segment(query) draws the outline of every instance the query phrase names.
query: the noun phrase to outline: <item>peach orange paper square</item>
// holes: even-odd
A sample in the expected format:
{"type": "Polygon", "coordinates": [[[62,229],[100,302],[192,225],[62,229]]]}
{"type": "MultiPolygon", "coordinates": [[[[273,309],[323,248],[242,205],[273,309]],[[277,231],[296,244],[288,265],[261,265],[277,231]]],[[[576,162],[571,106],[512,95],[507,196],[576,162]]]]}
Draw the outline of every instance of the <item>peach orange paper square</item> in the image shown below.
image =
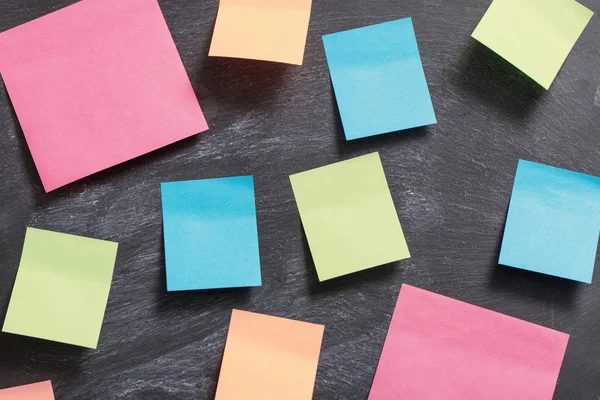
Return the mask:
{"type": "Polygon", "coordinates": [[[312,3],[312,0],[220,0],[213,36],[208,56],[215,56],[241,58],[277,62],[300,65],[303,60],[312,3]]]}
{"type": "Polygon", "coordinates": [[[312,400],[318,362],[324,330],[324,326],[310,323],[237,310],[233,310],[215,400],[312,400]]]}

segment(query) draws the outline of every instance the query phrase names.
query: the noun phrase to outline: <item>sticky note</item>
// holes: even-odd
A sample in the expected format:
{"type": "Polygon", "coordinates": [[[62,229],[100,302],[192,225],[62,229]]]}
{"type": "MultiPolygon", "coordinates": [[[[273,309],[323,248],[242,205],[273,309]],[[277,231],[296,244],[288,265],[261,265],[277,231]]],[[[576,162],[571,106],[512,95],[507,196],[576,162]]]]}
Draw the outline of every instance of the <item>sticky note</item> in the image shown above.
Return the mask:
{"type": "Polygon", "coordinates": [[[5,389],[0,389],[0,400],[54,400],[53,390],[50,381],[43,382],[26,385],[5,389]]]}
{"type": "Polygon", "coordinates": [[[549,88],[574,45],[594,13],[574,0],[494,0],[471,36],[479,41],[512,64],[546,89],[549,88]]]}
{"type": "Polygon", "coordinates": [[[499,258],[499,264],[587,283],[591,283],[594,267],[600,230],[600,178],[532,162],[519,160],[508,211],[499,258]]]}
{"type": "Polygon", "coordinates": [[[220,0],[211,44],[208,56],[217,56],[261,60],[300,65],[302,64],[311,10],[312,0],[220,0]]]}
{"type": "Polygon", "coordinates": [[[177,50],[156,0],[105,0],[101,1],[82,1],[0,34],[0,70],[45,190],[50,191],[105,169],[206,130],[207,125],[177,50]]]}
{"type": "Polygon", "coordinates": [[[111,242],[31,228],[27,228],[22,256],[2,332],[17,334],[96,349],[110,289],[118,244],[111,242]]]}
{"type": "Polygon", "coordinates": [[[404,236],[387,183],[378,152],[292,175],[290,178],[295,198],[320,282],[325,280],[411,257],[404,236]]]}
{"type": "Polygon", "coordinates": [[[350,140],[434,124],[436,119],[423,69],[411,17],[322,36],[333,87],[346,139],[350,140]]]}
{"type": "Polygon", "coordinates": [[[166,270],[167,290],[172,291],[239,287],[261,286],[261,275],[253,176],[238,176],[234,177],[161,183],[166,270]]]}
{"type": "Polygon", "coordinates": [[[373,400],[439,400],[441,395],[444,400],[484,399],[489,400],[525,399],[530,400],[552,400],[553,394],[567,345],[569,335],[404,284],[401,289],[368,399],[373,400]]]}
{"type": "Polygon", "coordinates": [[[311,400],[313,392],[324,329],[322,325],[281,318],[237,310],[233,310],[222,363],[215,400],[311,400]]]}

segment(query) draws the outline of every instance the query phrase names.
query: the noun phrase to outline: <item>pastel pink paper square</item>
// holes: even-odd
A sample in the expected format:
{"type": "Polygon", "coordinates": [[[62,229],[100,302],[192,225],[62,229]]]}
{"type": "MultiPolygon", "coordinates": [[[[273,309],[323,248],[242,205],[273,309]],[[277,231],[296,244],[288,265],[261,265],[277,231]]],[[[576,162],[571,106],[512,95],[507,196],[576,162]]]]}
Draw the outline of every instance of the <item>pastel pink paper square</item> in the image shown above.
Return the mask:
{"type": "Polygon", "coordinates": [[[92,174],[208,129],[205,119],[159,6],[156,0],[84,0],[73,5],[4,32],[0,34],[0,70],[45,190],[50,191],[92,174]]]}
{"type": "Polygon", "coordinates": [[[388,400],[392,399],[413,400],[508,400],[552,400],[569,335],[407,285],[403,285],[397,303],[368,400],[388,400]]]}
{"type": "Polygon", "coordinates": [[[50,380],[43,382],[26,385],[4,389],[0,389],[0,400],[55,400],[52,387],[50,380]]]}

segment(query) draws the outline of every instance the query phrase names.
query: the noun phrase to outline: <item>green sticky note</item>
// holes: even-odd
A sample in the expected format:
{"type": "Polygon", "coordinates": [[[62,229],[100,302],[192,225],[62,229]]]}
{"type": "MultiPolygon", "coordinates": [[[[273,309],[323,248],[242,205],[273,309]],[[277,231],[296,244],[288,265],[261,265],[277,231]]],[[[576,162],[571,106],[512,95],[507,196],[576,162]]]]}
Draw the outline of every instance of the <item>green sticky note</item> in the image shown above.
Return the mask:
{"type": "Polygon", "coordinates": [[[91,348],[96,348],[107,302],[112,279],[118,244],[106,241],[36,229],[28,228],[26,234],[21,260],[3,328],[3,332],[11,333],[91,348]]]}
{"type": "Polygon", "coordinates": [[[410,257],[406,241],[393,203],[378,152],[296,174],[290,177],[293,190],[319,279],[322,281],[410,257]]]}
{"type": "Polygon", "coordinates": [[[594,13],[574,0],[494,0],[472,35],[477,40],[507,60],[533,79],[547,90],[550,86],[574,45],[594,13]]]}

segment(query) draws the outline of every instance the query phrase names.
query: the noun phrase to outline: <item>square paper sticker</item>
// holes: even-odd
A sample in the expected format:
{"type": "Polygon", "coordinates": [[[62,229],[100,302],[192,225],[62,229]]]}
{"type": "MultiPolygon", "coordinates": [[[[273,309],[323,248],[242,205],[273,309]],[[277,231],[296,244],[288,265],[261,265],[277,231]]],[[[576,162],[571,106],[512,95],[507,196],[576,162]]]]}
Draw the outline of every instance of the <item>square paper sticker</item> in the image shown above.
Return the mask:
{"type": "Polygon", "coordinates": [[[499,264],[583,282],[591,284],[593,274],[600,231],[600,178],[532,162],[520,160],[517,169],[500,252],[499,264]]]}
{"type": "Polygon", "coordinates": [[[325,280],[411,257],[409,252],[389,189],[378,152],[340,162],[327,166],[292,175],[290,179],[304,229],[320,281],[325,280]]]}
{"type": "Polygon", "coordinates": [[[311,400],[313,392],[324,329],[323,325],[309,323],[237,310],[233,310],[222,363],[215,400],[311,400]]]}
{"type": "Polygon", "coordinates": [[[44,339],[96,349],[103,320],[112,279],[118,244],[106,241],[36,229],[28,227],[21,260],[3,328],[4,332],[44,339]]]}
{"type": "Polygon", "coordinates": [[[538,400],[552,400],[553,394],[569,338],[566,334],[407,285],[402,286],[369,396],[369,400],[388,400],[392,399],[413,400],[457,400],[474,399],[497,400],[517,399],[538,400]]]}
{"type": "Polygon", "coordinates": [[[50,380],[38,383],[20,386],[6,389],[0,389],[0,400],[55,400],[50,380]]]}
{"type": "Polygon", "coordinates": [[[208,129],[204,117],[159,6],[156,0],[105,0],[80,2],[0,34],[0,70],[45,190],[49,191],[208,129]]]}
{"type": "Polygon", "coordinates": [[[472,35],[477,40],[498,54],[533,79],[547,90],[550,86],[574,45],[593,15],[591,11],[574,0],[494,0],[472,35]]]}
{"type": "Polygon", "coordinates": [[[219,7],[210,49],[209,56],[216,56],[240,58],[278,62],[301,65],[303,60],[311,9],[312,0],[220,0],[219,7]]]}
{"type": "Polygon", "coordinates": [[[331,78],[345,134],[347,140],[360,138],[434,124],[436,119],[423,69],[411,18],[398,20],[322,36],[331,78]]]}
{"type": "Polygon", "coordinates": [[[261,286],[261,276],[253,176],[234,177],[165,183],[161,184],[166,266],[167,290],[172,291],[257,286],[261,286]]]}

